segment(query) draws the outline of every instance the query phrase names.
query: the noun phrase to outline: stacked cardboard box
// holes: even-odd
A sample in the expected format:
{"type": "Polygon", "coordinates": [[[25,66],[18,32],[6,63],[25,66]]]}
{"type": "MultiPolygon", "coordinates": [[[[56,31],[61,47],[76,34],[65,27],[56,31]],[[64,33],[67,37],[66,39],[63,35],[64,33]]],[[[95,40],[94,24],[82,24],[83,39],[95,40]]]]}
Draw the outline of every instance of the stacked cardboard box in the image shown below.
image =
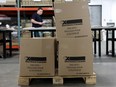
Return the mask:
{"type": "Polygon", "coordinates": [[[55,39],[53,38],[29,38],[25,39],[21,39],[20,54],[20,76],[54,76],[55,69],[55,65],[54,61],[55,63],[54,57],[55,59],[55,50],[54,52],[55,46],[54,48],[55,44],[54,46],[55,42],[55,39]]]}
{"type": "Polygon", "coordinates": [[[52,0],[40,0],[42,1],[36,0],[22,0],[21,5],[22,6],[52,6],[52,0]]]}
{"type": "Polygon", "coordinates": [[[16,5],[16,0],[0,0],[0,5],[16,5]]]}
{"type": "Polygon", "coordinates": [[[58,53],[58,74],[61,75],[92,75],[93,73],[93,62],[92,39],[89,15],[88,4],[87,0],[80,0],[76,3],[72,2],[62,3],[56,3],[54,4],[55,8],[55,14],[56,24],[57,38],[59,42],[58,53]]]}

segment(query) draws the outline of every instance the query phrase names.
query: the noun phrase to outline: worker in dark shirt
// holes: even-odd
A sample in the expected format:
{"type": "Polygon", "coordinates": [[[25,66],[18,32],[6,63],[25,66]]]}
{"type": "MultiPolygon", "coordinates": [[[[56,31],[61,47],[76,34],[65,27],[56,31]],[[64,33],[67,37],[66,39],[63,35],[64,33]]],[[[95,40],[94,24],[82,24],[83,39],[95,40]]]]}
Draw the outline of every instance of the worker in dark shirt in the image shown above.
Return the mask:
{"type": "MultiPolygon", "coordinates": [[[[33,14],[31,19],[32,25],[32,27],[38,28],[36,27],[42,27],[43,23],[44,24],[41,16],[43,13],[43,9],[40,7],[39,7],[36,13],[33,14]]],[[[42,36],[42,32],[34,31],[34,37],[41,37],[42,36]]]]}

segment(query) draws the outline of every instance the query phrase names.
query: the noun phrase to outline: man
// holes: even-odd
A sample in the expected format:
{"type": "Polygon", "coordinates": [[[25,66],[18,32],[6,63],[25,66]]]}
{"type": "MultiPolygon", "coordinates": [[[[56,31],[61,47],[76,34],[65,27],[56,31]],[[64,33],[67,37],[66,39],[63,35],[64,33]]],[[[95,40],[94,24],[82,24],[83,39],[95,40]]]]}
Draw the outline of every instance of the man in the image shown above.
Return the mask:
{"type": "MultiPolygon", "coordinates": [[[[39,7],[36,13],[33,14],[31,19],[32,25],[32,27],[36,27],[34,28],[38,27],[42,27],[43,23],[42,17],[41,16],[43,13],[43,9],[40,7],[39,7]]],[[[42,33],[37,31],[34,31],[34,37],[41,37],[42,35],[42,33]]]]}

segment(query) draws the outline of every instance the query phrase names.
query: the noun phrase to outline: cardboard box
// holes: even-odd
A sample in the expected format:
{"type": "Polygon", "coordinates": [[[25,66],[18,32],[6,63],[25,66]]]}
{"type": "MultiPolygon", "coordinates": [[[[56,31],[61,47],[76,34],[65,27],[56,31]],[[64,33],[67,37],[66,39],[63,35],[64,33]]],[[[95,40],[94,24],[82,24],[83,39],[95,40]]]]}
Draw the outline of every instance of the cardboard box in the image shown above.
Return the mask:
{"type": "Polygon", "coordinates": [[[29,31],[22,31],[22,38],[31,38],[31,32],[29,31]]]}
{"type": "Polygon", "coordinates": [[[55,13],[56,26],[57,36],[59,38],[76,38],[85,37],[89,37],[91,34],[90,16],[89,13],[88,4],[87,0],[78,0],[75,4],[75,2],[57,3],[54,3],[55,13]]]}
{"type": "Polygon", "coordinates": [[[55,39],[53,38],[30,38],[26,39],[21,39],[20,54],[20,76],[54,76],[55,68],[55,63],[54,65],[55,60],[54,57],[55,59],[54,47],[55,39]]]}
{"type": "Polygon", "coordinates": [[[92,75],[93,73],[93,60],[94,56],[93,55],[92,40],[89,38],[80,38],[74,39],[76,38],[69,38],[71,39],[67,38],[60,38],[59,41],[59,51],[58,66],[58,75],[80,75],[78,76],[85,75],[92,75]]]}

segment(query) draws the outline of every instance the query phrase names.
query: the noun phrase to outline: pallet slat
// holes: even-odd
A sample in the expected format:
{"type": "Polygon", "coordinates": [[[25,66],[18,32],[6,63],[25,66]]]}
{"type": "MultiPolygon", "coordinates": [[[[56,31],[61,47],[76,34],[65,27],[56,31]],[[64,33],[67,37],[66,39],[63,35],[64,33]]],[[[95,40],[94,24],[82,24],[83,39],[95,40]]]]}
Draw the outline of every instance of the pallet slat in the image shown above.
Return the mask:
{"type": "Polygon", "coordinates": [[[30,79],[26,77],[19,77],[18,84],[21,85],[29,85],[30,81],[30,79]]]}
{"type": "Polygon", "coordinates": [[[88,77],[85,77],[85,83],[88,84],[96,84],[96,74],[94,72],[93,75],[88,77]]]}
{"type": "Polygon", "coordinates": [[[54,78],[53,76],[53,84],[63,84],[64,83],[63,78],[59,76],[55,76],[54,78]]]}
{"type": "Polygon", "coordinates": [[[31,79],[35,79],[48,78],[52,78],[53,84],[56,84],[61,85],[62,83],[62,86],[64,82],[64,78],[83,78],[85,82],[85,84],[96,84],[96,75],[94,72],[93,75],[89,76],[60,76],[46,77],[19,77],[19,79],[18,84],[21,85],[30,85],[30,83],[31,79]]]}

